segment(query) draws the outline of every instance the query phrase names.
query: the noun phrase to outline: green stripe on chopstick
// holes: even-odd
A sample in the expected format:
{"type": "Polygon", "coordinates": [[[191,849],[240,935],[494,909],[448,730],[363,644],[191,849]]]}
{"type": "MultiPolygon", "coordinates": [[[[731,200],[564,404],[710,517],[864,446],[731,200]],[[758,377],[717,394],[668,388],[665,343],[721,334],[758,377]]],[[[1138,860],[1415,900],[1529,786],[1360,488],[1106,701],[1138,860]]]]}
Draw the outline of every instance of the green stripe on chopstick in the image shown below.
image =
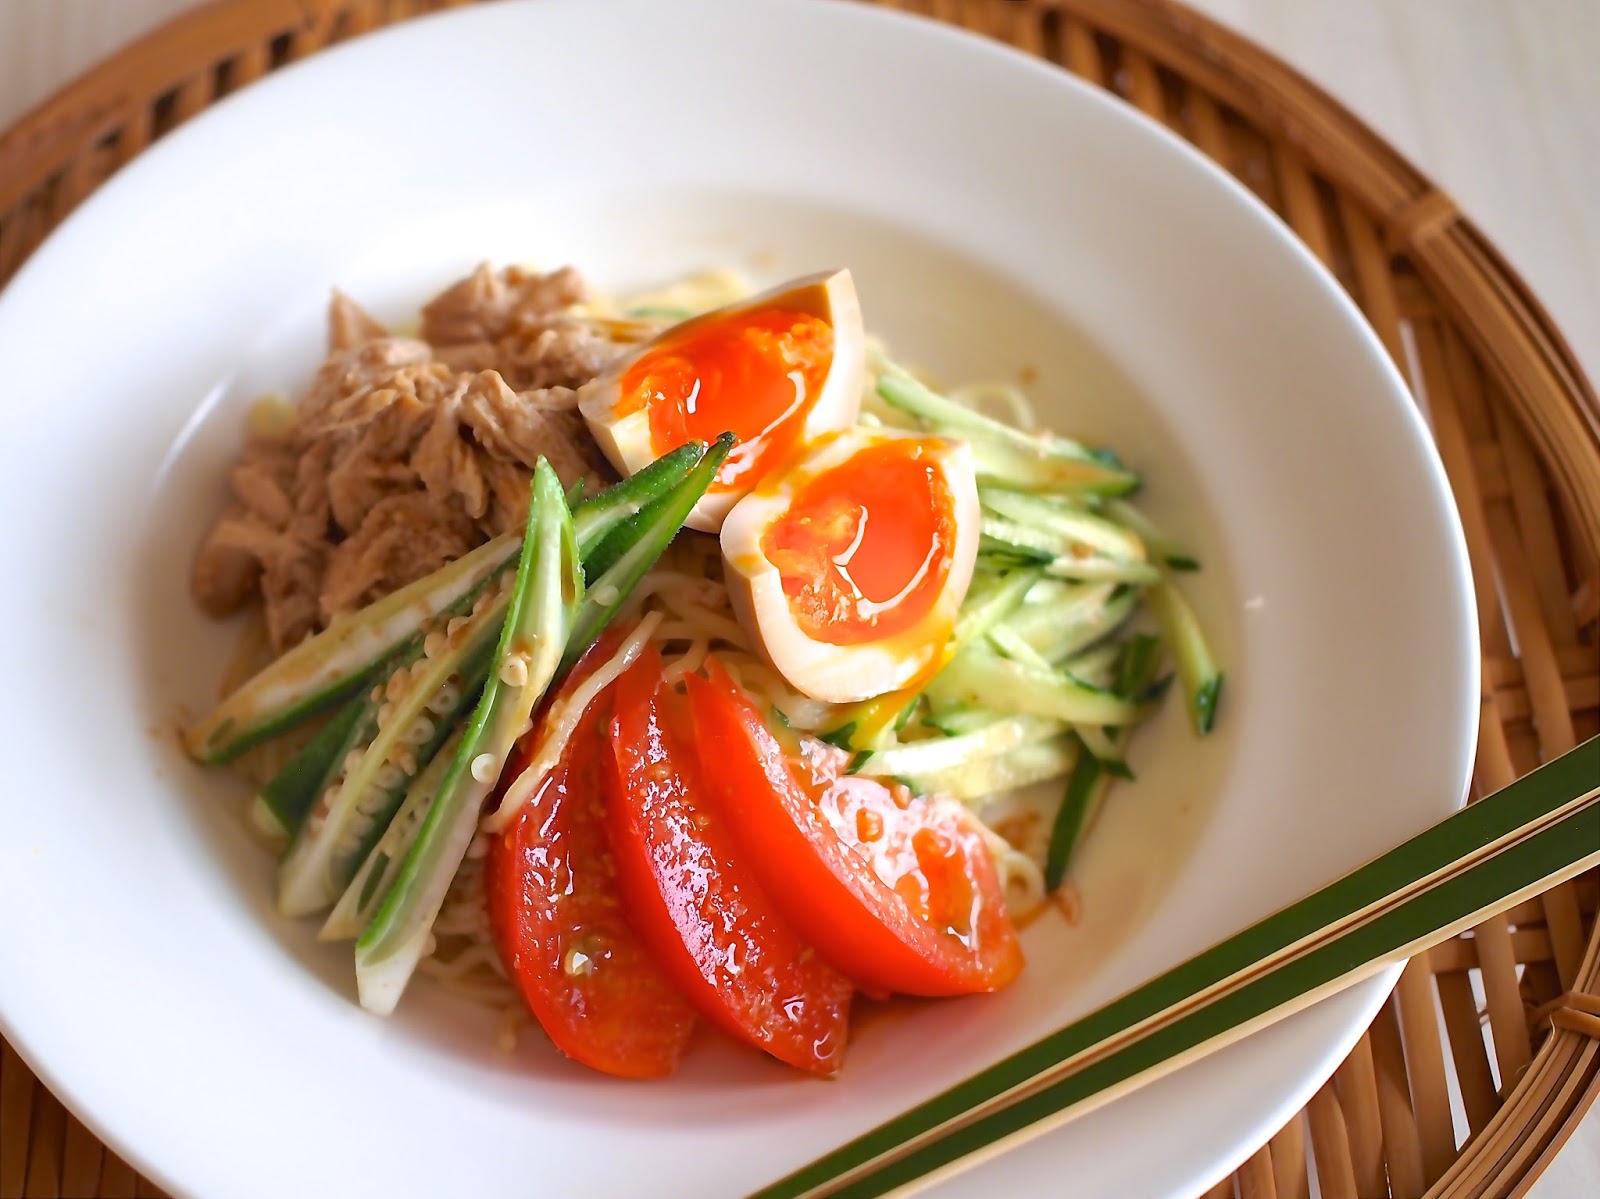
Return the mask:
{"type": "Polygon", "coordinates": [[[886,1194],[972,1158],[1005,1149],[1008,1142],[1026,1140],[1089,1110],[1089,1099],[1102,1102],[1182,1065],[1211,1043],[1230,1041],[1303,1007],[1478,923],[1496,909],[1578,870],[1578,860],[1600,856],[1600,806],[1592,805],[1346,933],[1036,1093],[1030,1094],[850,1182],[834,1194],[860,1199],[886,1194]]]}
{"type": "Polygon", "coordinates": [[[1600,773],[1600,739],[1594,739],[1454,815],[1362,867],[1079,1020],[1055,1032],[756,1193],[757,1199],[786,1199],[806,1195],[865,1168],[879,1158],[931,1138],[942,1127],[980,1109],[1113,1038],[1123,1035],[1304,941],[1512,835],[1584,793],[1600,773]]]}

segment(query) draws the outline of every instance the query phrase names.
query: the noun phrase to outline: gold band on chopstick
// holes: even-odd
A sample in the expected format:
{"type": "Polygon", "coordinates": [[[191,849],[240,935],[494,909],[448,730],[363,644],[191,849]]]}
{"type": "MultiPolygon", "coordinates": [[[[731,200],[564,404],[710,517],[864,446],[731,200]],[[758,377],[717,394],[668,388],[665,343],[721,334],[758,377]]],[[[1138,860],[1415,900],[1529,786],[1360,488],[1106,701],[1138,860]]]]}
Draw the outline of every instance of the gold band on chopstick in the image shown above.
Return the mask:
{"type": "Polygon", "coordinates": [[[1356,871],[758,1192],[759,1199],[781,1199],[840,1194],[870,1196],[905,1190],[1070,1118],[1447,938],[1600,860],[1600,739],[1593,739],[1492,796],[1488,796],[1356,871]]]}

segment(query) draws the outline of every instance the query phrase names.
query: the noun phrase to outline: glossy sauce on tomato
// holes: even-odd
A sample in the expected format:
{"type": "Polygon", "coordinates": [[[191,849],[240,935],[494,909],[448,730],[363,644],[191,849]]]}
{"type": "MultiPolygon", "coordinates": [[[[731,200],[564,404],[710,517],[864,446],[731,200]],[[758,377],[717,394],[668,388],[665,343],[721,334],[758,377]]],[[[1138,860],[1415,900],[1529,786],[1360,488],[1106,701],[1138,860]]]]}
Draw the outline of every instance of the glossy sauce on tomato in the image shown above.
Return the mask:
{"type": "Polygon", "coordinates": [[[607,821],[631,921],[694,1005],[730,1033],[801,1069],[830,1075],[842,1064],[853,984],[824,961],[783,916],[747,856],[743,856],[707,782],[682,696],[662,685],[660,656],[652,646],[618,682],[612,740],[617,771],[607,821]]]}
{"type": "Polygon", "coordinates": [[[916,798],[900,784],[844,773],[847,756],[824,743],[777,737],[738,685],[713,660],[705,677],[690,676],[688,686],[701,758],[717,767],[707,774],[744,858],[770,888],[783,914],[839,968],[872,994],[948,995],[998,989],[1013,980],[1023,967],[1020,946],[1005,907],[1003,889],[982,832],[972,817],[952,801],[916,798]]]}
{"type": "MultiPolygon", "coordinates": [[[[604,797],[611,773],[610,694],[604,691],[589,707],[557,763],[505,831],[494,839],[486,866],[486,900],[494,940],[505,970],[552,1041],[565,1054],[599,1071],[629,1077],[659,1077],[673,1072],[693,1032],[696,1013],[631,927],[616,879],[615,863],[604,821],[604,797]]],[[[614,652],[622,637],[613,632],[590,650],[568,678],[557,700],[564,698],[614,652]]],[[[545,733],[542,722],[520,741],[504,777],[514,779],[532,760],[545,733]]]]}

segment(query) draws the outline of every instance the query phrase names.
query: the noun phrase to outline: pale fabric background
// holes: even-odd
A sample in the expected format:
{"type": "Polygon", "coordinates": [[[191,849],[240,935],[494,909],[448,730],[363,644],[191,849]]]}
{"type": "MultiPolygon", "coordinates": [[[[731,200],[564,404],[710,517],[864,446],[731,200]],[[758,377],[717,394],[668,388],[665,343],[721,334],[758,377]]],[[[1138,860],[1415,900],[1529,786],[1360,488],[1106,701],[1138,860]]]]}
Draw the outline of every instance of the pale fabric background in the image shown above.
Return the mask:
{"type": "MultiPolygon", "coordinates": [[[[1600,0],[1189,0],[1287,59],[1360,115],[1435,179],[1492,238],[1547,305],[1593,379],[1600,379],[1600,0]]],[[[82,70],[194,0],[0,0],[0,128],[82,70]]],[[[1594,1112],[1531,1193],[1532,1199],[1563,1199],[1600,1194],[1600,1117],[1594,1112]]]]}

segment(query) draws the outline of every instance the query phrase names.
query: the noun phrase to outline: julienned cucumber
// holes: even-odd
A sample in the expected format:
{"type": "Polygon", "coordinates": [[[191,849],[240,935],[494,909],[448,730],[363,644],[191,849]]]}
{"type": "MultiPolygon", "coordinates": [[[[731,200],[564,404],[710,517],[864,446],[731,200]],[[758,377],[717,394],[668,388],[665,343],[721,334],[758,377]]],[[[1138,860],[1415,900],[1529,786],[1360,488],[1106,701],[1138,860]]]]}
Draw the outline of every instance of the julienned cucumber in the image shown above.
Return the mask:
{"type": "Polygon", "coordinates": [[[1053,499],[997,487],[987,487],[979,490],[983,507],[998,516],[1035,531],[1053,548],[1055,557],[1072,554],[1080,547],[1094,553],[1122,560],[1145,561],[1148,555],[1143,539],[1135,532],[1106,518],[1053,499]]]}
{"type": "Polygon", "coordinates": [[[1093,459],[1047,455],[1034,449],[975,437],[971,442],[975,474],[980,484],[991,484],[1040,493],[1088,496],[1125,494],[1139,487],[1138,477],[1093,459]]]}
{"type": "MultiPolygon", "coordinates": [[[[1107,735],[1112,756],[1109,762],[1088,751],[1079,757],[1054,822],[1046,855],[1045,881],[1048,891],[1060,888],[1075,849],[1102,802],[1116,771],[1110,762],[1121,764],[1121,757],[1131,729],[1123,728],[1107,735]]],[[[1131,698],[1144,694],[1155,681],[1159,645],[1156,638],[1142,634],[1131,637],[1124,643],[1119,658],[1114,689],[1122,697],[1131,698]]],[[[1076,736],[1083,743],[1081,731],[1076,736]]]]}
{"type": "Polygon", "coordinates": [[[1040,528],[1023,525],[990,512],[982,516],[980,551],[991,562],[1009,560],[1041,565],[1049,575],[1063,579],[1102,580],[1144,584],[1155,583],[1161,576],[1158,568],[1140,558],[1107,556],[1040,528]]]}
{"type": "Polygon", "coordinates": [[[972,443],[976,470],[981,481],[1033,490],[1119,495],[1134,491],[1140,484],[1138,475],[1107,462],[1103,456],[1064,437],[1031,434],[987,417],[935,393],[902,369],[891,366],[878,376],[877,393],[886,403],[919,419],[933,431],[967,439],[972,443]]]}
{"type": "Polygon", "coordinates": [[[1052,718],[1073,724],[1123,725],[1135,722],[1141,710],[1138,704],[1103,690],[1089,687],[1060,672],[1040,670],[999,656],[979,643],[961,652],[928,687],[929,696],[938,704],[974,705],[1052,718]]]}
{"type": "Polygon", "coordinates": [[[1078,681],[1097,688],[1114,689],[1117,669],[1124,652],[1125,642],[1105,641],[1060,660],[1059,668],[1078,681]]]}
{"type": "Polygon", "coordinates": [[[900,776],[912,789],[924,794],[944,794],[963,801],[972,801],[1063,776],[1073,769],[1081,752],[1080,743],[1070,734],[1062,734],[1023,744],[998,755],[973,759],[950,768],[921,775],[900,776]]]}
{"type": "Polygon", "coordinates": [[[1021,746],[1048,739],[1066,732],[1068,727],[1060,721],[1030,716],[1010,716],[993,720],[961,735],[910,742],[867,754],[853,767],[853,772],[865,775],[913,778],[956,769],[971,763],[1005,754],[1021,746]]]}
{"type": "Polygon", "coordinates": [[[1165,565],[1168,569],[1176,571],[1195,571],[1201,568],[1199,562],[1169,538],[1138,508],[1122,499],[1108,499],[1101,509],[1107,516],[1136,533],[1144,542],[1151,556],[1165,565]]]}
{"type": "Polygon", "coordinates": [[[1197,734],[1204,736],[1210,732],[1214,724],[1223,677],[1197,619],[1186,600],[1170,580],[1165,580],[1147,591],[1148,602],[1176,659],[1178,671],[1186,696],[1192,724],[1197,734]]]}
{"type": "Polygon", "coordinates": [[[1051,663],[1034,649],[1032,645],[1002,622],[988,631],[987,638],[990,646],[1006,657],[1018,662],[1045,670],[1051,669],[1051,663]]]}
{"type": "Polygon", "coordinates": [[[471,700],[483,674],[505,618],[509,597],[507,587],[498,586],[480,595],[469,616],[452,615],[429,629],[416,655],[400,663],[370,698],[378,705],[373,735],[341,761],[337,778],[323,792],[280,862],[278,904],[285,916],[305,916],[327,909],[343,892],[375,840],[387,826],[413,777],[427,764],[471,700]]]}
{"type": "Polygon", "coordinates": [[[573,611],[585,592],[572,520],[555,473],[542,458],[535,470],[527,528],[510,603],[490,675],[417,836],[385,900],[358,941],[355,956],[361,1006],[381,1015],[391,1013],[427,945],[431,927],[475,832],[482,805],[515,741],[529,725],[532,709],[553,679],[567,641],[573,611]]]}
{"type": "Polygon", "coordinates": [[[1058,662],[1115,633],[1134,613],[1140,597],[1135,589],[1110,583],[1070,583],[1063,581],[1047,580],[1039,585],[1039,601],[1025,604],[1007,620],[1007,625],[1049,661],[1058,662]]]}
{"type": "MultiPolygon", "coordinates": [[[[1001,579],[975,584],[963,604],[939,666],[940,671],[966,646],[982,638],[997,624],[1006,619],[1021,606],[1031,588],[1043,578],[1042,570],[1030,568],[1014,571],[1001,579]]],[[[901,723],[921,691],[898,691],[853,705],[839,723],[823,739],[842,747],[862,751],[872,750],[887,732],[901,723]]]]}
{"type": "Polygon", "coordinates": [[[212,714],[185,735],[186,748],[196,759],[209,764],[221,764],[330,707],[369,684],[376,667],[430,618],[469,596],[516,559],[517,539],[502,535],[435,572],[354,613],[334,620],[326,629],[282,655],[227,697],[212,714]]]}

